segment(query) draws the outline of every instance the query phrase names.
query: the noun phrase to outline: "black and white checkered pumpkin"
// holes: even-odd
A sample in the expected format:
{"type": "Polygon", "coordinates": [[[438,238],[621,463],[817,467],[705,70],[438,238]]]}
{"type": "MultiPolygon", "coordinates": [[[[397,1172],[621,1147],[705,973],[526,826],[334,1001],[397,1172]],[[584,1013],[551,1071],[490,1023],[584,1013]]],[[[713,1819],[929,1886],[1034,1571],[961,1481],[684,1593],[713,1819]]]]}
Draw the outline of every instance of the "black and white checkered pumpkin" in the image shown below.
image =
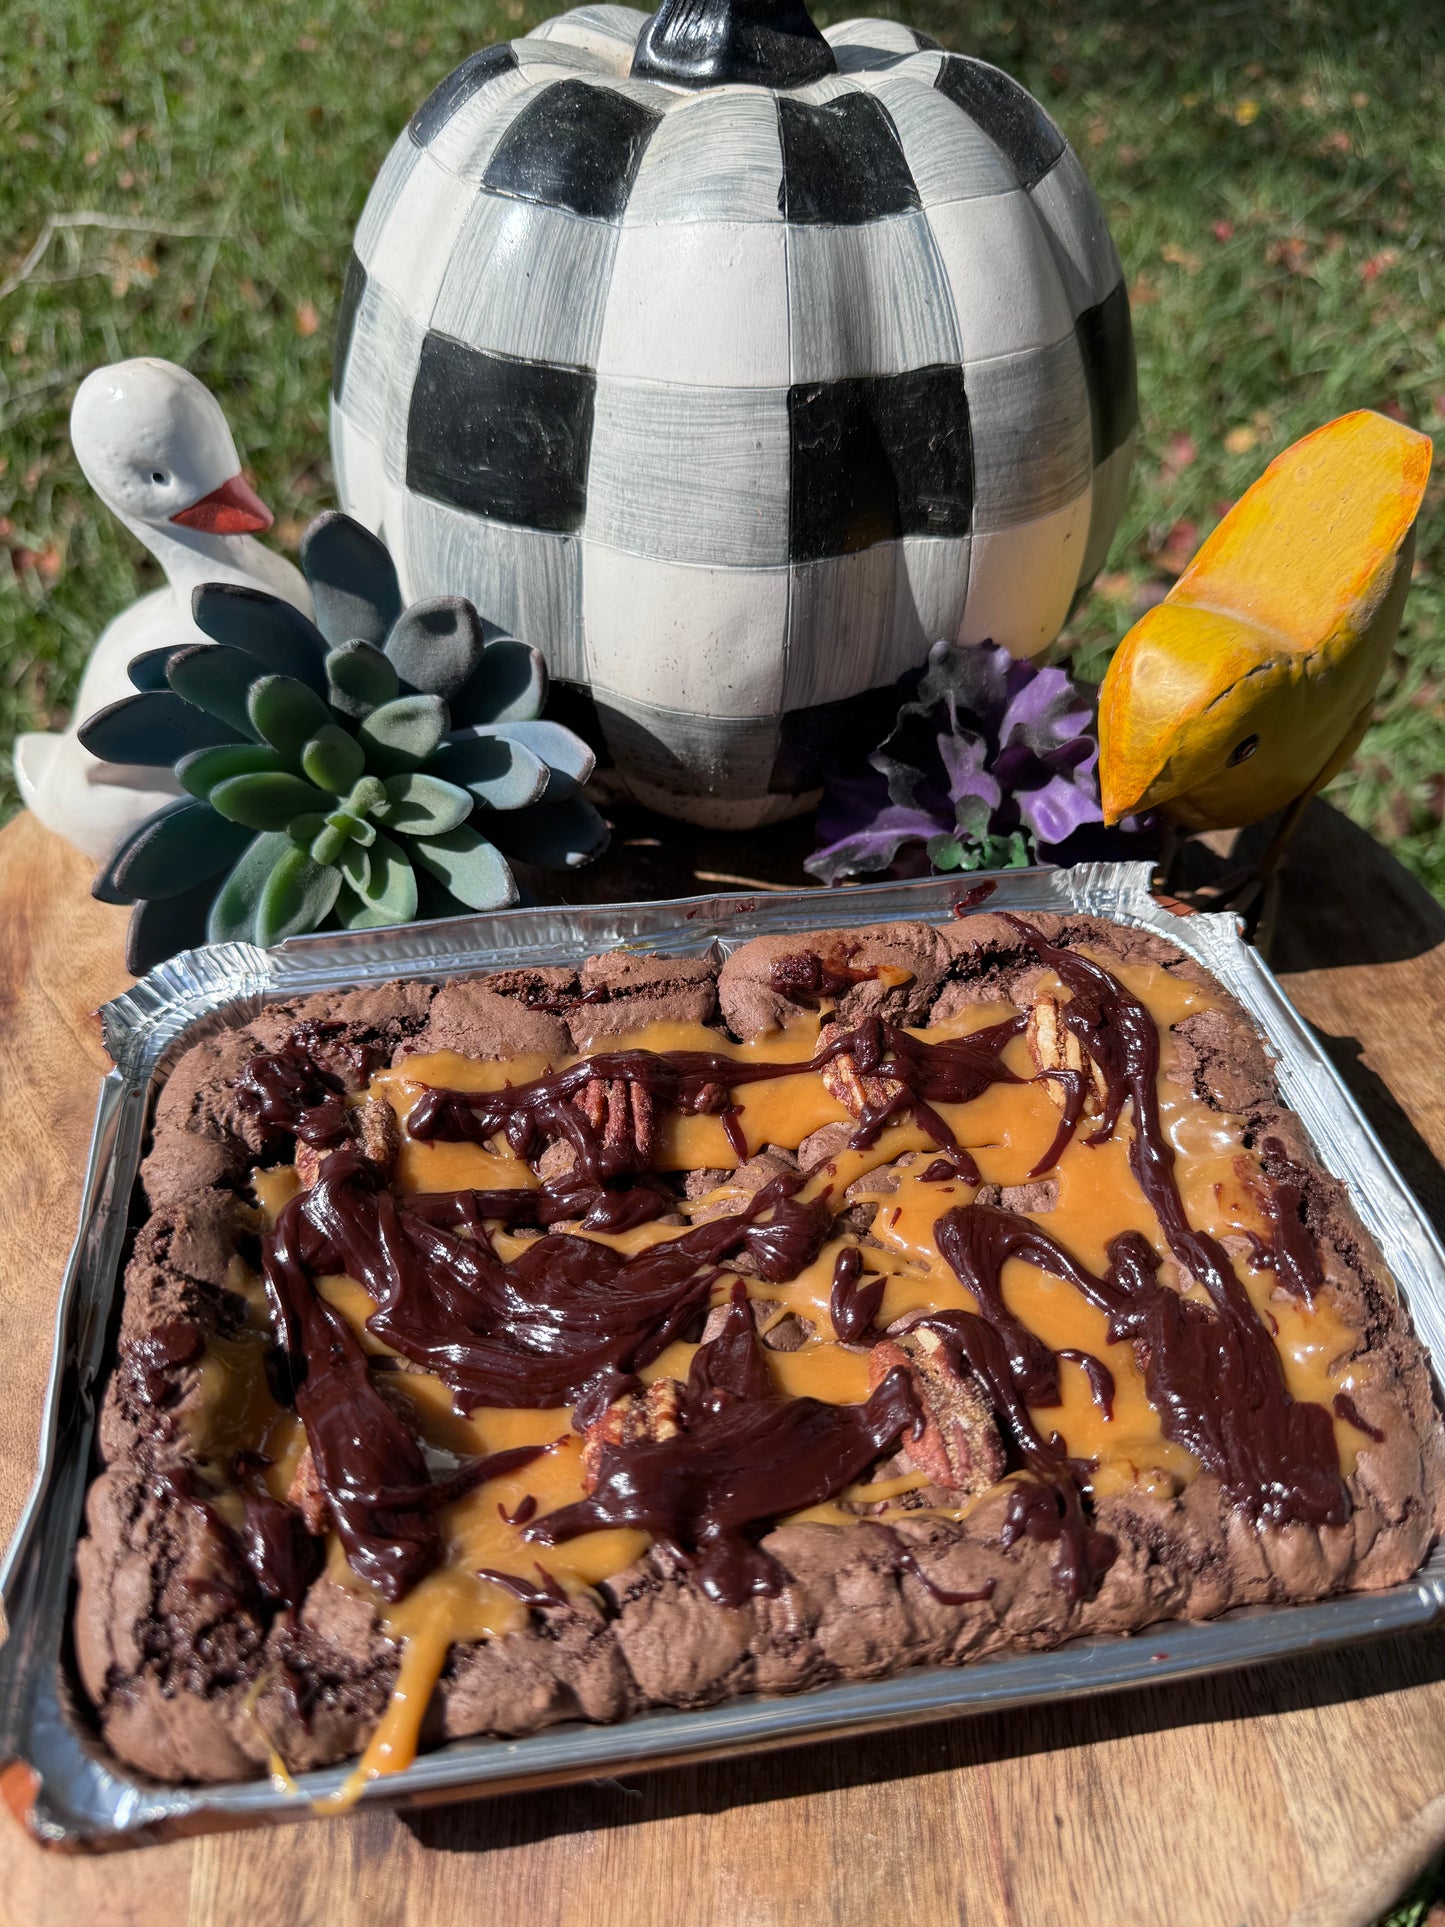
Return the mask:
{"type": "Polygon", "coordinates": [[[991,65],[949,53],[899,23],[855,19],[812,38],[802,85],[722,84],[637,78],[667,65],[634,57],[647,15],[599,4],[551,19],[526,38],[479,52],[441,84],[394,145],[363,212],[346,281],[334,376],[333,446],[344,508],[386,537],[410,598],[451,591],[544,651],[554,678],[590,687],[617,762],[640,798],[694,821],[743,827],[792,813],[818,779],[820,752],[860,715],[877,724],[877,692],[923,660],[935,637],[992,638],[1025,655],[1047,645],[1102,562],[1125,499],[1137,409],[1127,291],[1101,209],[1064,137],[1024,89],[991,65]]]}

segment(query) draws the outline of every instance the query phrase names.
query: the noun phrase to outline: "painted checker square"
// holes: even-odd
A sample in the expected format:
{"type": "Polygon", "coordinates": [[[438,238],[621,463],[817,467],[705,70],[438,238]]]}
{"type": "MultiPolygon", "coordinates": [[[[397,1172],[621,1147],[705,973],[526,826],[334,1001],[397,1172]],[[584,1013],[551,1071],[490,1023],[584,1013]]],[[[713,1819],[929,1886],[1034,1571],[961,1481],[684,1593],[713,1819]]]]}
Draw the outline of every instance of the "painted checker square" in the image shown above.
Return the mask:
{"type": "Polygon", "coordinates": [[[861,19],[790,39],[768,25],[798,8],[749,8],[732,65],[688,67],[688,22],[716,49],[714,0],[665,0],[656,17],[614,4],[578,8],[463,63],[420,107],[383,165],[359,225],[343,291],[333,383],[333,445],[343,506],[387,538],[409,597],[460,593],[544,650],[556,678],[588,687],[617,765],[640,798],[694,822],[745,828],[807,808],[847,719],[866,721],[937,636],[997,640],[1021,656],[1046,647],[1103,561],[1126,498],[1138,404],[1127,292],[1102,210],[1058,127],[1011,77],[895,22],[861,19]]]}

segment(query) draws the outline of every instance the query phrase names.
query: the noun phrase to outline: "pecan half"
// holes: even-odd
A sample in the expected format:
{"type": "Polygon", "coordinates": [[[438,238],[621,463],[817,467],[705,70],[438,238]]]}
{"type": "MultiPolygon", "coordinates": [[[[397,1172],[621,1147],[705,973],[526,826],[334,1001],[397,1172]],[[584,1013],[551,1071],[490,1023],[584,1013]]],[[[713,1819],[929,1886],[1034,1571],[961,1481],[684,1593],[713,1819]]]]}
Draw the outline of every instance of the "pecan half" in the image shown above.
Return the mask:
{"type": "Polygon", "coordinates": [[[935,1485],[969,1498],[996,1482],[1004,1472],[1005,1454],[994,1417],[971,1376],[961,1374],[950,1365],[941,1338],[925,1326],[875,1344],[868,1359],[870,1389],[875,1388],[892,1369],[906,1368],[926,1421],[918,1437],[906,1436],[902,1443],[904,1458],[935,1485]]]}
{"type": "MultiPolygon", "coordinates": [[[[1025,1035],[1036,1067],[1041,1074],[1053,1072],[1088,1073],[1089,1084],[1084,1109],[1091,1113],[1103,1108],[1107,1100],[1107,1085],[1099,1065],[1086,1054],[1078,1038],[1062,1021],[1060,1000],[1044,992],[1037,996],[1030,1009],[1025,1035]]],[[[1058,1077],[1052,1076],[1045,1081],[1050,1097],[1058,1108],[1064,1109],[1067,1091],[1058,1077]]]]}
{"type": "MultiPolygon", "coordinates": [[[[897,1079],[860,1073],[855,1057],[846,1052],[829,1059],[819,1074],[828,1093],[845,1106],[854,1118],[860,1118],[866,1110],[875,1110],[885,1106],[901,1093],[904,1087],[897,1079]]],[[[842,1026],[830,1023],[820,1028],[819,1046],[826,1046],[845,1033],[842,1026]]]]}
{"type": "Polygon", "coordinates": [[[618,1169],[646,1169],[650,1164],[657,1144],[657,1119],[653,1096],[644,1086],[626,1078],[604,1079],[593,1077],[583,1085],[574,1102],[599,1138],[610,1162],[618,1169]]]}
{"type": "MultiPolygon", "coordinates": [[[[357,1148],[365,1158],[379,1164],[389,1176],[400,1152],[402,1139],[400,1123],[391,1105],[385,1099],[369,1098],[349,1114],[357,1148]]],[[[335,1146],[317,1147],[298,1139],[296,1146],[295,1165],[302,1188],[309,1190],[317,1182],[322,1164],[335,1146]]]]}
{"type": "Polygon", "coordinates": [[[287,1496],[287,1502],[299,1510],[309,1531],[316,1536],[323,1536],[329,1531],[331,1523],[329,1506],[317,1474],[311,1449],[308,1443],[301,1451],[287,1496]]]}
{"type": "Polygon", "coordinates": [[[586,1428],[581,1456],[584,1491],[589,1494],[595,1489],[604,1448],[630,1445],[644,1441],[660,1442],[678,1435],[681,1386],[674,1380],[660,1377],[644,1390],[630,1393],[610,1404],[600,1419],[586,1428]]]}
{"type": "Polygon", "coordinates": [[[359,1109],[358,1145],[363,1157],[382,1166],[390,1174],[402,1147],[402,1137],[400,1123],[390,1103],[382,1099],[369,1098],[359,1109]]]}

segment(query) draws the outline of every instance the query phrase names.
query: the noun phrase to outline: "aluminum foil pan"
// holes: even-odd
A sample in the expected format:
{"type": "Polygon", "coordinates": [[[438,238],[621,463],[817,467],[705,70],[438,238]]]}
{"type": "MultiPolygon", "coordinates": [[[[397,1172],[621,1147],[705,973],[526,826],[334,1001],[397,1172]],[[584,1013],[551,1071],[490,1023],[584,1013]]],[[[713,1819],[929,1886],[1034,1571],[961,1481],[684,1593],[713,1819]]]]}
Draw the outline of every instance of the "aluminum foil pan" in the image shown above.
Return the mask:
{"type": "MultiPolygon", "coordinates": [[[[73,1557],[91,1465],[92,1432],[109,1359],[122,1251],[151,1099],[179,1054],[210,1031],[279,998],[406,977],[437,979],[524,963],[564,963],[621,945],[659,954],[724,954],[757,935],[907,918],[943,920],[977,894],[954,879],[816,892],[723,895],[657,903],[528,909],[373,932],[296,939],[271,952],[236,943],[186,953],[158,968],[101,1013],[114,1068],[101,1090],[77,1237],[61,1293],[37,1481],[0,1577],[10,1634],[0,1661],[0,1785],[43,1843],[92,1851],[214,1828],[298,1819],[341,1784],[346,1767],[307,1774],[291,1789],[263,1780],[212,1788],[158,1786],[132,1774],[107,1754],[87,1720],[68,1649],[73,1557]]],[[[817,1688],[793,1698],[749,1698],[706,1710],[658,1712],[613,1726],[562,1725],[522,1740],[459,1740],[370,1785],[366,1801],[407,1805],[590,1778],[1189,1677],[1426,1625],[1445,1617],[1445,1543],[1411,1581],[1387,1591],[1235,1613],[1204,1625],[1167,1621],[1134,1637],[1081,1640],[1051,1652],[991,1658],[959,1668],[917,1668],[885,1680],[817,1688]]],[[[1097,865],[996,875],[986,908],[1090,913],[1156,931],[1195,957],[1241,1000],[1273,1047],[1281,1090],[1381,1248],[1426,1345],[1445,1357],[1445,1250],[1353,1100],[1270,972],[1227,916],[1177,917],[1150,897],[1148,865],[1097,865]]]]}

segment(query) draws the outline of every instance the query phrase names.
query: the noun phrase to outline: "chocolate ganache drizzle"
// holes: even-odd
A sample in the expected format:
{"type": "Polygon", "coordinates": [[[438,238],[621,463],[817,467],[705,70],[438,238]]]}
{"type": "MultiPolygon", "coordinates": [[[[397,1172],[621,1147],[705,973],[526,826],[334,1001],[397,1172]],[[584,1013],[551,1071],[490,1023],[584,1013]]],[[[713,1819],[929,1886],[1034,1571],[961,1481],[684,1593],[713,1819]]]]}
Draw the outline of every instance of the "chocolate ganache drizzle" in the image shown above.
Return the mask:
{"type": "MultiPolygon", "coordinates": [[[[447,1479],[433,1481],[416,1435],[373,1384],[366,1357],[345,1319],[315,1293],[310,1277],[319,1257],[305,1215],[309,1193],[290,1201],[263,1249],[264,1277],[290,1362],[296,1409],[304,1424],[315,1467],[351,1567],[389,1600],[399,1599],[438,1562],[443,1547],[434,1513],[474,1485],[530,1462],[540,1448],[525,1447],[471,1462],[447,1479]]],[[[326,1162],[358,1161],[356,1152],[344,1148],[326,1162]]]]}
{"type": "MultiPolygon", "coordinates": [[[[1149,1397],[1161,1414],[1164,1433],[1196,1454],[1232,1499],[1272,1523],[1341,1524],[1349,1514],[1330,1414],[1321,1406],[1292,1399],[1268,1331],[1219,1241],[1189,1225],[1175,1174],[1175,1153],[1161,1122],[1158,1097],[1159,1041],[1154,1019],[1118,979],[1083,954],[1051,945],[1031,926],[1011,915],[1007,919],[1072,993],[1058,1016],[1104,1073],[1103,1115],[1089,1142],[1100,1142],[1114,1131],[1126,1100],[1132,1105],[1131,1167],[1179,1266],[1203,1285],[1213,1303],[1209,1308],[1157,1283],[1160,1259],[1138,1232],[1126,1232],[1109,1244],[1109,1274],[1096,1280],[1034,1226],[1030,1261],[1067,1279],[1110,1316],[1110,1338],[1131,1338],[1138,1346],[1149,1397]]],[[[1318,1274],[1318,1256],[1299,1218],[1299,1190],[1272,1201],[1275,1264],[1307,1298],[1318,1274]]],[[[993,1312],[994,1320],[1036,1383],[1041,1359],[993,1312]]],[[[939,1225],[939,1248],[959,1272],[960,1241],[939,1225]]],[[[1085,1073],[1056,1073],[1077,1079],[1079,1098],[1070,1132],[1082,1114],[1085,1073]]],[[[997,1287],[984,1278],[980,1302],[988,1316],[997,1287]]]]}
{"type": "Polygon", "coordinates": [[[639,1526],[691,1568],[703,1592],[720,1603],[739,1606],[751,1594],[778,1592],[785,1575],[751,1535],[776,1517],[828,1499],[858,1477],[920,1417],[905,1370],[889,1372],[864,1405],[829,1405],[814,1399],[780,1397],[759,1345],[744,1286],[737,1283],[719,1334],[695,1353],[680,1404],[680,1429],[669,1439],[603,1447],[595,1489],[585,1498],[528,1525],[525,1536],[547,1546],[602,1527],[639,1526]]]}
{"type": "MultiPolygon", "coordinates": [[[[340,1075],[322,1066],[315,1052],[334,1040],[342,1026],[315,1022],[299,1026],[279,1049],[252,1057],[238,1083],[238,1100],[268,1132],[287,1133],[314,1147],[324,1148],[344,1142],[351,1136],[352,1123],[346,1102],[346,1085],[340,1075]]],[[[371,1069],[371,1053],[365,1046],[344,1052],[362,1081],[371,1069]]]]}
{"type": "Polygon", "coordinates": [[[547,1409],[580,1400],[600,1377],[615,1386],[654,1360],[706,1304],[723,1258],[747,1250],[761,1277],[791,1278],[816,1256],[830,1222],[825,1211],[788,1195],[803,1179],[789,1172],[759,1190],[740,1213],[708,1222],[629,1258],[590,1239],[557,1232],[533,1242],[508,1263],[495,1257],[483,1223],[502,1202],[538,1198],[534,1191],[436,1193],[420,1201],[426,1214],[411,1209],[387,1191],[381,1171],[349,1146],[328,1156],[314,1188],[288,1205],[273,1245],[290,1240],[311,1273],[346,1272],[377,1304],[366,1325],[378,1338],[447,1384],[461,1413],[483,1405],[547,1409]],[[445,1226],[482,1226],[482,1235],[464,1239],[445,1226]]]}
{"type": "MultiPolygon", "coordinates": [[[[946,1155],[920,1174],[926,1182],[979,1176],[936,1105],[968,1103],[995,1082],[1022,1083],[1002,1056],[1028,1020],[1021,1014],[963,1037],[927,1042],[875,1015],[831,1034],[808,1061],[759,1062],[698,1050],[605,1052],[517,1086],[490,1092],[426,1089],[406,1123],[416,1140],[505,1141],[517,1158],[534,1160],[560,1139],[573,1149],[571,1168],[537,1186],[396,1197],[355,1141],[344,1081],[315,1058],[321,1039],[301,1033],[248,1066],[242,1092],[263,1125],[327,1152],[314,1188],[292,1199],[262,1246],[265,1278],[313,1459],[351,1566],[393,1601],[442,1556],[437,1510],[476,1484],[525,1463],[539,1447],[491,1456],[433,1480],[415,1433],[378,1391],[356,1335],[312,1285],[318,1275],[347,1273],[373,1300],[367,1330],[450,1388],[457,1409],[571,1407],[582,1430],[701,1318],[729,1259],[776,1283],[794,1279],[816,1258],[833,1225],[827,1202],[797,1197],[805,1177],[784,1172],[736,1209],[629,1255],[555,1225],[616,1232],[658,1216],[677,1202],[635,1143],[604,1135],[578,1100],[595,1079],[653,1107],[721,1117],[742,1156],[737,1088],[815,1071],[844,1056],[857,1078],[877,1080],[849,1141],[862,1150],[904,1114],[946,1155]],[[545,1231],[504,1262],[492,1244],[495,1228],[545,1231]]],[[[934,1243],[979,1309],[923,1314],[955,1370],[976,1382],[1007,1438],[1012,1476],[1001,1539],[1055,1542],[1054,1582],[1072,1599],[1089,1594],[1115,1559],[1115,1542],[1090,1521],[1085,1494],[1090,1470],[1032,1415],[1060,1403],[1060,1357],[1079,1363],[1106,1418],[1114,1396],[1113,1375],[1092,1353],[1053,1349],[1009,1310],[1001,1285],[1013,1258],[1066,1281],[1107,1316],[1110,1341],[1132,1343],[1166,1435],[1191,1450],[1233,1501],[1272,1521],[1340,1522],[1348,1511],[1328,1412],[1290,1397],[1269,1334],[1218,1240],[1188,1225],[1158,1104],[1159,1038],[1153,1017],[1109,971],[1010,917],[1023,942],[1066,986],[1058,1016],[1102,1074],[1103,1098],[1088,1144],[1103,1142],[1131,1104],[1130,1164],[1177,1263],[1208,1292],[1208,1305],[1158,1283],[1159,1256],[1137,1231],[1113,1239],[1103,1277],[1082,1265],[1030,1218],[976,1202],[941,1214],[934,1243]]],[[[834,1497],[924,1419],[907,1371],[892,1371],[861,1405],[782,1395],[758,1343],[743,1284],[736,1283],[719,1333],[694,1354],[673,1436],[601,1444],[595,1485],[579,1503],[515,1522],[539,1546],[605,1527],[641,1527],[690,1566],[707,1595],[729,1605],[778,1588],[784,1576],[758,1542],[772,1519],[834,1497]]],[[[1270,1152],[1281,1178],[1260,1193],[1275,1230],[1269,1257],[1283,1286],[1309,1302],[1319,1282],[1318,1255],[1302,1221],[1294,1174],[1280,1145],[1270,1152]]],[[[885,1280],[864,1277],[854,1246],[835,1259],[830,1311],[843,1344],[873,1344],[885,1280]]],[[[252,1566],[268,1591],[311,1557],[258,1509],[251,1521],[252,1566]]],[[[1082,1124],[1092,1083],[1088,1069],[1047,1072],[1064,1088],[1063,1122],[1035,1176],[1053,1168],[1082,1124]]],[[[815,1003],[867,974],[788,958],[783,990],[815,1003]]],[[[556,1602],[557,1585],[543,1574],[538,1584],[506,1575],[506,1587],[533,1604],[556,1602]]]]}

